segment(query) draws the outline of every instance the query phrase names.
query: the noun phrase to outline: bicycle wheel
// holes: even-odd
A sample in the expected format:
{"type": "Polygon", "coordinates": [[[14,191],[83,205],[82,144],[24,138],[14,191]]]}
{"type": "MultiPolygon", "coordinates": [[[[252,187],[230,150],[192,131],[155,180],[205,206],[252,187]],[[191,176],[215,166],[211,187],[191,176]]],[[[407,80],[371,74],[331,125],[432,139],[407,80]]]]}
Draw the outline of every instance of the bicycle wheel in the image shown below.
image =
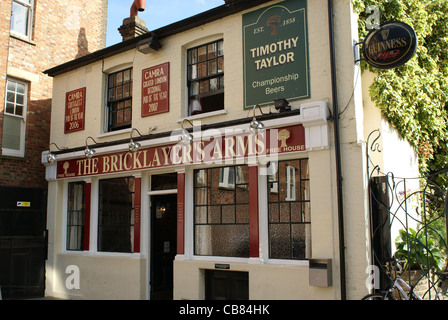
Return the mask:
{"type": "Polygon", "coordinates": [[[369,294],[363,297],[361,300],[388,300],[386,299],[385,299],[385,295],[381,293],[371,293],[373,294],[369,294]]]}

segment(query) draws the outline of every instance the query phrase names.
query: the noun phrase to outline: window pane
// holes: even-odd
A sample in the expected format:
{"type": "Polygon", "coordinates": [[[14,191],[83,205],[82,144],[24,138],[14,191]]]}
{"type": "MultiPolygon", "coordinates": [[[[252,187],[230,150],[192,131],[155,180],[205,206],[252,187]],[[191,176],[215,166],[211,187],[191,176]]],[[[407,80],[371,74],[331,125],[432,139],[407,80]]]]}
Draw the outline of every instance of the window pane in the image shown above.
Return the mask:
{"type": "Polygon", "coordinates": [[[192,49],[188,51],[188,63],[189,65],[194,64],[196,64],[198,62],[197,59],[197,49],[192,49]]]}
{"type": "Polygon", "coordinates": [[[22,119],[5,115],[4,118],[3,128],[2,147],[7,149],[16,150],[20,150],[21,144],[21,131],[22,119]]]}
{"type": "Polygon", "coordinates": [[[245,173],[247,172],[247,166],[229,166],[231,167],[212,168],[204,170],[196,170],[194,179],[195,197],[195,254],[200,255],[210,255],[244,257],[248,257],[249,253],[249,208],[247,192],[248,188],[248,183],[237,183],[246,181],[245,173]],[[242,194],[242,196],[238,196],[239,201],[236,200],[238,194],[242,194]]]}
{"type": "Polygon", "coordinates": [[[268,211],[269,239],[270,257],[278,259],[306,259],[311,257],[311,214],[309,196],[309,186],[310,182],[307,170],[308,166],[308,159],[302,159],[298,160],[280,161],[277,163],[273,163],[268,167],[273,170],[267,177],[269,189],[268,190],[268,211]]]}
{"type": "Polygon", "coordinates": [[[73,183],[69,183],[68,188],[67,220],[67,250],[83,250],[84,217],[85,199],[85,182],[75,182],[73,183]]]}
{"type": "Polygon", "coordinates": [[[132,69],[126,69],[113,74],[109,75],[108,92],[108,110],[109,114],[108,123],[108,127],[109,131],[130,127],[132,119],[132,69]]]}
{"type": "Polygon", "coordinates": [[[28,28],[29,10],[28,8],[22,5],[15,2],[13,2],[12,7],[11,26],[11,30],[24,35],[28,35],[28,28]]]}
{"type": "Polygon", "coordinates": [[[207,53],[206,55],[207,49],[206,45],[198,48],[198,60],[199,62],[204,61],[207,59],[207,53]]]}
{"type": "Polygon", "coordinates": [[[99,202],[98,225],[98,250],[112,252],[133,252],[133,241],[134,221],[133,217],[134,191],[134,177],[121,178],[101,180],[99,186],[99,202]]]}

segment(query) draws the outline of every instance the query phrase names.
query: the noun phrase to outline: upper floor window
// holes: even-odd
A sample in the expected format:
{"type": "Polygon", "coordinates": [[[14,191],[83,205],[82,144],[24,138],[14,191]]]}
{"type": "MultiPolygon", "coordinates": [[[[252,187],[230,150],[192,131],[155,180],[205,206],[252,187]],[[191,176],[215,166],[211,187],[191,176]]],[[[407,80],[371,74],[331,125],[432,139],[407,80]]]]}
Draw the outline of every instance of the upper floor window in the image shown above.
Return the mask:
{"type": "Polygon", "coordinates": [[[189,104],[188,115],[192,115],[200,113],[215,111],[224,109],[224,68],[223,39],[216,41],[193,48],[188,50],[187,56],[188,68],[188,78],[189,104]]]}
{"type": "Polygon", "coordinates": [[[12,0],[12,8],[11,23],[10,28],[12,33],[22,36],[24,36],[31,39],[32,26],[33,22],[33,14],[34,0],[12,0]]]}
{"type": "Polygon", "coordinates": [[[132,123],[132,68],[113,73],[108,76],[107,108],[107,132],[128,128],[130,128],[132,123]]]}
{"type": "Polygon", "coordinates": [[[6,95],[3,125],[2,146],[2,154],[4,155],[20,157],[24,157],[25,151],[26,114],[27,105],[28,85],[26,82],[8,78],[6,85],[6,95]]]}

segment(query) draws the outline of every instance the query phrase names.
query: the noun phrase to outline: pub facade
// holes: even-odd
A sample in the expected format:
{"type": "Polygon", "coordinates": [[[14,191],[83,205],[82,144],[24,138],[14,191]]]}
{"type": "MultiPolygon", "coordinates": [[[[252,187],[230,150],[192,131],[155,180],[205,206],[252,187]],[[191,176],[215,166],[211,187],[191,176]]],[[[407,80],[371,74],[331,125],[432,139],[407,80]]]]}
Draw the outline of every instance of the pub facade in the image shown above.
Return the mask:
{"type": "MultiPolygon", "coordinates": [[[[54,79],[50,148],[41,155],[49,186],[47,226],[49,230],[46,295],[74,299],[354,299],[366,295],[369,237],[365,147],[365,131],[383,123],[373,105],[363,102],[359,68],[353,56],[353,40],[357,39],[356,18],[348,0],[326,1],[322,0],[250,1],[235,0],[198,15],[153,31],[148,31],[117,44],[45,71],[54,79]],[[341,114],[334,115],[335,100],[345,108],[341,114]],[[340,131],[335,131],[335,116],[340,122],[340,131]],[[364,117],[367,108],[370,118],[364,117]]],[[[133,16],[130,25],[142,24],[138,16],[133,16]]]]}

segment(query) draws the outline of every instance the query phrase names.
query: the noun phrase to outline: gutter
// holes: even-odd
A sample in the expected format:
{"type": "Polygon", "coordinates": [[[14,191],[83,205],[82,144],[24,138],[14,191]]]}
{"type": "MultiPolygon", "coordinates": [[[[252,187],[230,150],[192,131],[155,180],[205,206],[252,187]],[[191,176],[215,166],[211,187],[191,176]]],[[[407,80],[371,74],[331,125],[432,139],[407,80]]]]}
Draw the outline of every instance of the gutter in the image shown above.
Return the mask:
{"type": "Polygon", "coordinates": [[[330,44],[331,66],[332,93],[333,109],[334,134],[335,138],[336,176],[337,174],[337,193],[338,215],[339,245],[340,271],[341,300],[346,300],[346,272],[345,249],[344,215],[343,214],[343,194],[342,185],[343,177],[342,179],[341,152],[340,142],[339,121],[338,100],[337,91],[337,83],[335,65],[334,31],[333,28],[334,24],[333,17],[333,5],[332,0],[328,0],[328,15],[330,44]]]}

